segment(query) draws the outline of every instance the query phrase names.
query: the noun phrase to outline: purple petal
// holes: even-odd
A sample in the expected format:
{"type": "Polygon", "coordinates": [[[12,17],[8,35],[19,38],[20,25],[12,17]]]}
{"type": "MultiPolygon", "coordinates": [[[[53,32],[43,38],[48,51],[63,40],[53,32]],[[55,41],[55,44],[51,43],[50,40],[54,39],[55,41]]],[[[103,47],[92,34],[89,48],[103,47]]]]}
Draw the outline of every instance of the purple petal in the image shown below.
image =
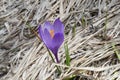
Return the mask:
{"type": "Polygon", "coordinates": [[[43,41],[48,48],[51,48],[52,46],[52,39],[48,30],[46,28],[44,31],[44,35],[42,35],[43,39],[43,41]]]}
{"type": "Polygon", "coordinates": [[[61,33],[56,33],[53,38],[52,43],[52,48],[50,49],[53,53],[56,59],[57,63],[59,63],[58,56],[57,52],[58,53],[59,46],[60,47],[64,40],[64,35],[61,33]]]}
{"type": "Polygon", "coordinates": [[[43,40],[42,35],[43,35],[43,31],[41,25],[39,25],[38,32],[40,36],[41,40],[43,40]]]}
{"type": "Polygon", "coordinates": [[[47,20],[44,24],[44,29],[48,29],[48,31],[53,29],[53,25],[48,21],[47,20]]]}
{"type": "Polygon", "coordinates": [[[55,54],[57,54],[58,50],[59,46],[60,47],[64,40],[64,35],[61,33],[56,33],[53,38],[52,43],[52,49],[53,47],[52,52],[55,54]]]}
{"type": "Polygon", "coordinates": [[[61,22],[59,18],[57,19],[56,19],[53,25],[55,33],[64,33],[64,26],[62,22],[61,22]]]}

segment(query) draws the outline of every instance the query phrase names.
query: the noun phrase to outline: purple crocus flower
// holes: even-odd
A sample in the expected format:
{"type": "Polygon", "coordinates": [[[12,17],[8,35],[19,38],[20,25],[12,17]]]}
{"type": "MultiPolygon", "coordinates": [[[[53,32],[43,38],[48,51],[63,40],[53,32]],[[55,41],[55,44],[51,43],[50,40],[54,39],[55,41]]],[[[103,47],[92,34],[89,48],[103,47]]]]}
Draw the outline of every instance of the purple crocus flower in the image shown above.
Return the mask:
{"type": "Polygon", "coordinates": [[[57,63],[59,63],[58,56],[57,52],[58,53],[59,46],[60,47],[64,40],[64,26],[62,22],[61,22],[59,18],[55,20],[53,26],[50,22],[46,21],[42,27],[40,24],[39,29],[39,33],[40,37],[44,43],[47,47],[47,48],[51,50],[54,55],[56,59],[57,63]]]}

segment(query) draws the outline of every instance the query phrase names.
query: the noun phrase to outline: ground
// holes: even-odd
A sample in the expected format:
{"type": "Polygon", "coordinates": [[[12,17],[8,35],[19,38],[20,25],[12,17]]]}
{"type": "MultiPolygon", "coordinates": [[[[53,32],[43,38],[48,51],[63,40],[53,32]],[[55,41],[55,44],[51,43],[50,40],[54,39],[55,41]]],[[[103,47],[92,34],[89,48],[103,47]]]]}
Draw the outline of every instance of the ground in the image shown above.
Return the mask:
{"type": "Polygon", "coordinates": [[[1,0],[0,3],[0,80],[120,80],[120,23],[120,0],[1,0]],[[58,18],[64,23],[65,29],[65,39],[59,50],[58,57],[59,55],[60,63],[58,64],[53,62],[43,42],[39,40],[38,36],[38,26],[46,21],[55,22],[53,21],[58,18]],[[64,43],[67,42],[69,51],[70,59],[70,66],[65,65],[65,54],[64,43]],[[58,66],[61,70],[61,74],[58,74],[56,66],[58,66]]]}

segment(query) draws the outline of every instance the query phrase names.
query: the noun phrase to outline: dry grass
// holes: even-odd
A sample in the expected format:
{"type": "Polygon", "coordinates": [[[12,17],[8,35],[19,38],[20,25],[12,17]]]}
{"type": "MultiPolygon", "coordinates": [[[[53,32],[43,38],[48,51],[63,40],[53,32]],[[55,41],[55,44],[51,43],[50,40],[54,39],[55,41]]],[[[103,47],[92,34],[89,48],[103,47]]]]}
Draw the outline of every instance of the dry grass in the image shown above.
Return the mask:
{"type": "Polygon", "coordinates": [[[56,80],[61,80],[70,77],[71,75],[75,75],[80,78],[74,80],[120,80],[120,63],[119,59],[116,54],[116,52],[120,52],[120,0],[1,0],[0,3],[0,80],[56,80]],[[60,47],[59,54],[60,64],[53,63],[43,43],[38,41],[38,39],[28,27],[29,26],[25,24],[30,24],[33,29],[37,31],[37,26],[47,20],[52,22],[59,17],[64,22],[65,26],[65,43],[67,40],[71,59],[71,66],[69,67],[65,65],[65,53],[63,45],[60,47]],[[61,75],[57,76],[56,65],[60,67],[62,71],[61,75]],[[76,25],[76,29],[74,34],[73,31],[74,25],[76,25]],[[115,44],[115,48],[113,48],[113,43],[115,44]]]}

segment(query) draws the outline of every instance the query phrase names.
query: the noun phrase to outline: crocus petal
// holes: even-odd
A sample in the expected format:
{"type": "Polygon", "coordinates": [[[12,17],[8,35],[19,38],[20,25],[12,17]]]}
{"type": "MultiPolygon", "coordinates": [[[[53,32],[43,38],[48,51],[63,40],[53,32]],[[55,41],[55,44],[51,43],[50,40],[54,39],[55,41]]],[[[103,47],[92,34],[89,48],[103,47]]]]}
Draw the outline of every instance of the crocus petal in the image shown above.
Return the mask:
{"type": "Polygon", "coordinates": [[[52,39],[48,30],[46,28],[44,31],[44,35],[42,35],[43,39],[43,41],[48,48],[51,48],[52,46],[51,42],[52,44],[52,39]]]}
{"type": "Polygon", "coordinates": [[[42,34],[43,36],[44,34],[41,26],[40,24],[38,30],[41,40],[43,40],[42,34]]]}
{"type": "Polygon", "coordinates": [[[52,46],[53,47],[49,48],[53,53],[56,59],[57,63],[59,63],[58,54],[57,55],[58,51],[58,50],[61,44],[63,43],[64,39],[64,35],[61,33],[56,33],[53,38],[52,41],[52,46]]]}
{"type": "Polygon", "coordinates": [[[61,22],[59,18],[57,19],[56,19],[53,25],[55,33],[64,33],[64,26],[62,22],[61,22]]]}
{"type": "Polygon", "coordinates": [[[47,20],[44,24],[44,29],[47,29],[48,31],[53,29],[53,25],[48,21],[47,20]]]}
{"type": "Polygon", "coordinates": [[[52,51],[55,55],[56,53],[57,55],[58,49],[63,42],[64,40],[64,35],[61,33],[56,33],[53,38],[52,41],[52,51]]]}

